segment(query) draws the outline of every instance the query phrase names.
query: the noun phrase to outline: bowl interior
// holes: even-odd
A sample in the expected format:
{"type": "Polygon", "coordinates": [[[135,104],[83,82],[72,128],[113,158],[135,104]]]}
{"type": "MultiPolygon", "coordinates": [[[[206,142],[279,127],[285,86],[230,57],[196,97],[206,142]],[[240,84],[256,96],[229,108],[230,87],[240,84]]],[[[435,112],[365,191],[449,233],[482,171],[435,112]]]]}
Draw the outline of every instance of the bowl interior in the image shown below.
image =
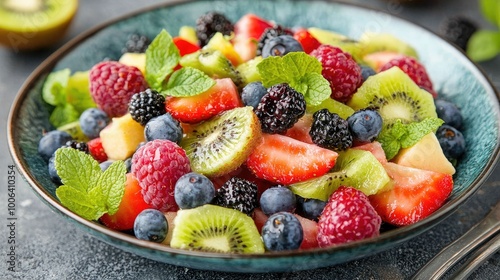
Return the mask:
{"type": "MultiPolygon", "coordinates": [[[[319,1],[219,1],[197,1],[186,3],[168,4],[135,14],[94,29],[74,40],[57,52],[36,70],[23,87],[17,97],[9,117],[9,145],[13,157],[24,176],[40,197],[51,207],[103,240],[129,251],[157,260],[199,268],[234,271],[260,271],[264,267],[274,271],[279,270],[283,262],[292,265],[303,262],[303,258],[317,258],[311,268],[334,264],[374,253],[394,245],[429,228],[442,219],[473,193],[490,172],[498,157],[499,149],[499,117],[498,94],[481,71],[458,50],[427,30],[393,16],[360,7],[345,4],[319,1]],[[262,256],[238,257],[179,251],[139,241],[124,234],[113,232],[97,224],[83,220],[60,205],[55,196],[55,186],[50,180],[45,162],[38,156],[37,145],[43,131],[52,129],[48,121],[50,108],[41,100],[41,89],[44,79],[49,72],[58,69],[69,68],[73,71],[86,71],[96,63],[104,59],[118,60],[123,44],[130,33],[142,33],[152,38],[164,28],[174,36],[182,25],[193,25],[200,14],[211,10],[221,11],[234,21],[246,13],[254,13],[287,26],[313,26],[332,30],[356,39],[365,31],[389,33],[413,45],[427,69],[436,89],[442,97],[453,101],[460,107],[464,116],[464,126],[462,130],[467,142],[466,154],[459,163],[455,177],[455,188],[447,204],[429,218],[412,226],[383,233],[380,237],[334,248],[317,250],[312,253],[300,252],[262,256]],[[276,264],[268,264],[271,259],[276,264]],[[232,266],[226,264],[233,261],[232,266]]],[[[305,269],[298,265],[296,269],[305,269]]]]}

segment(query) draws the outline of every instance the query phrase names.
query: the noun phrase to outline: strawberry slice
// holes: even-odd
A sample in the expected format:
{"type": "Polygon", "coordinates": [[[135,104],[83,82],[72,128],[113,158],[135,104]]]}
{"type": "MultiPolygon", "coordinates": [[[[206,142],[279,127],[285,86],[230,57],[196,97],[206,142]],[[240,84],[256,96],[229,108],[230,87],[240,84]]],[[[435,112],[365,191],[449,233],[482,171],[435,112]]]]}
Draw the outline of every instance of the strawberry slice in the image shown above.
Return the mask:
{"type": "Polygon", "coordinates": [[[257,48],[257,42],[265,30],[265,29],[273,26],[272,22],[266,20],[253,14],[246,14],[237,21],[234,26],[234,33],[235,35],[232,41],[235,50],[243,61],[247,61],[255,57],[256,52],[257,48]]]}
{"type": "Polygon", "coordinates": [[[313,142],[309,133],[310,130],[313,122],[313,119],[311,114],[306,114],[296,122],[293,127],[287,130],[287,131],[283,134],[287,136],[306,143],[313,144],[313,142]]]}
{"type": "Polygon", "coordinates": [[[305,52],[308,54],[317,48],[322,44],[314,37],[312,35],[307,29],[303,28],[299,28],[294,32],[293,36],[302,46],[305,52]]]}
{"type": "Polygon", "coordinates": [[[301,224],[303,231],[303,240],[300,246],[300,249],[305,249],[318,248],[319,246],[317,239],[318,231],[318,226],[317,222],[308,219],[301,216],[297,214],[294,214],[301,224]]]}
{"type": "Polygon", "coordinates": [[[173,40],[174,43],[178,49],[181,56],[195,52],[201,48],[199,46],[188,41],[180,37],[174,37],[173,40]]]}
{"type": "Polygon", "coordinates": [[[335,164],[338,154],[334,151],[323,148],[316,145],[305,143],[300,141],[283,135],[275,134],[263,134],[262,141],[254,150],[247,160],[247,167],[259,178],[286,185],[306,180],[323,175],[331,169],[335,164]]]}
{"type": "Polygon", "coordinates": [[[184,97],[171,97],[166,100],[166,109],[173,117],[181,122],[190,123],[197,123],[210,118],[224,111],[243,106],[236,86],[230,78],[226,78],[222,79],[216,79],[216,84],[207,91],[194,96],[184,97]]]}
{"type": "Polygon", "coordinates": [[[369,197],[371,203],[381,217],[383,221],[398,226],[409,225],[419,221],[428,216],[444,204],[453,189],[453,180],[451,175],[407,167],[390,162],[384,165],[388,174],[391,178],[391,188],[387,191],[373,195],[369,197]]]}

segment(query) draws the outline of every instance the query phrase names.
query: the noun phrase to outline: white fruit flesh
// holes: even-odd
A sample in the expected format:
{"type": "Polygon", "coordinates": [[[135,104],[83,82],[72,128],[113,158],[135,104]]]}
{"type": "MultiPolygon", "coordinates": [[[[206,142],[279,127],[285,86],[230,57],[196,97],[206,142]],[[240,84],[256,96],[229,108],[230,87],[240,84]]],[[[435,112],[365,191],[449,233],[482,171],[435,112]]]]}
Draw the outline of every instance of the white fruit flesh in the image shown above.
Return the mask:
{"type": "Polygon", "coordinates": [[[113,118],[111,124],[101,131],[100,134],[101,139],[104,150],[110,160],[124,160],[130,157],[134,152],[140,143],[145,141],[144,134],[144,128],[137,122],[133,120],[130,114],[125,115],[117,118],[113,118]]]}

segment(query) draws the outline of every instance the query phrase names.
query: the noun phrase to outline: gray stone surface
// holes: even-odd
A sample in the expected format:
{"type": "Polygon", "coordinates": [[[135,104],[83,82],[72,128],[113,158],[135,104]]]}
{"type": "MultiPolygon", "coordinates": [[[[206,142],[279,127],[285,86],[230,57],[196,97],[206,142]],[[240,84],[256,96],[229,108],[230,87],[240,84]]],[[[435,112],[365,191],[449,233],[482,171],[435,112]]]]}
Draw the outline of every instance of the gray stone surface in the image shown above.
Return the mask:
{"type": "MultiPolygon", "coordinates": [[[[149,260],[124,252],[95,239],[61,217],[56,215],[34,194],[21,177],[17,176],[16,191],[17,203],[16,254],[18,262],[17,273],[7,271],[8,250],[7,238],[9,233],[6,224],[7,216],[6,203],[7,167],[13,162],[8,151],[6,141],[6,121],[1,121],[0,126],[0,134],[4,137],[0,141],[0,180],[2,188],[0,192],[0,216],[2,221],[0,247],[1,262],[0,269],[0,279],[255,279],[407,279],[421,266],[442,248],[460,236],[483,217],[500,197],[500,170],[498,166],[488,180],[471,199],[442,223],[416,238],[388,251],[366,258],[336,266],[303,272],[271,274],[252,274],[246,275],[196,270],[173,266],[149,260]]],[[[424,5],[401,6],[387,1],[375,0],[357,0],[353,2],[376,8],[413,21],[438,33],[441,21],[449,15],[466,14],[481,24],[482,28],[490,26],[481,19],[477,6],[477,1],[463,0],[453,0],[431,1],[424,5]]],[[[0,48],[0,119],[6,120],[10,105],[23,82],[29,75],[54,49],[42,52],[24,53],[14,53],[6,49],[0,48]]],[[[124,0],[118,1],[103,0],[99,1],[80,1],[80,9],[66,41],[95,25],[140,8],[163,2],[159,0],[144,0],[140,1],[124,0]]],[[[470,279],[500,279],[500,254],[497,253],[472,275],[470,279]]],[[[500,59],[494,60],[480,65],[498,88],[500,88],[500,59]]]]}

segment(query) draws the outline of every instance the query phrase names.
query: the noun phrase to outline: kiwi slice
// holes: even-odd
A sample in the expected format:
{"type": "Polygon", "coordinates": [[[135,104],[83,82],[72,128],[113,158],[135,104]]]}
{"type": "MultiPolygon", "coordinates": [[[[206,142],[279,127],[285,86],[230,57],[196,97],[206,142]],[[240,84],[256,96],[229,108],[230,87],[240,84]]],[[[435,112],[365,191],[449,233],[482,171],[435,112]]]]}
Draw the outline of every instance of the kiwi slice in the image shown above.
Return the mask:
{"type": "Polygon", "coordinates": [[[390,34],[386,33],[375,33],[369,32],[362,34],[359,40],[362,49],[364,54],[368,54],[378,52],[383,52],[387,51],[394,52],[418,58],[418,55],[416,51],[412,46],[405,42],[390,34]]]}
{"type": "Polygon", "coordinates": [[[328,30],[322,29],[316,27],[308,28],[309,33],[314,37],[321,43],[331,45],[337,47],[341,49],[345,52],[348,52],[357,62],[361,62],[365,52],[361,43],[346,36],[345,35],[328,30]]]}
{"type": "Polygon", "coordinates": [[[367,107],[376,108],[385,122],[392,119],[399,119],[406,123],[413,122],[417,122],[430,117],[437,117],[436,109],[432,95],[415,84],[411,78],[398,67],[394,67],[370,77],[366,80],[348,102],[347,105],[356,110],[362,109],[367,107]]]}
{"type": "Polygon", "coordinates": [[[313,113],[322,109],[328,109],[331,113],[335,113],[339,115],[341,118],[346,119],[355,112],[352,108],[344,104],[331,98],[328,98],[318,105],[314,106],[307,106],[306,110],[307,110],[308,113],[313,114],[313,113]]]}
{"type": "Polygon", "coordinates": [[[67,0],[63,1],[55,0],[4,0],[0,2],[0,43],[15,50],[34,50],[50,46],[62,38],[66,32],[77,10],[78,4],[78,0],[67,0]]]}
{"type": "Polygon", "coordinates": [[[362,150],[353,149],[349,149],[340,153],[333,171],[322,176],[302,182],[290,185],[290,189],[296,194],[304,198],[312,198],[327,201],[331,194],[340,186],[350,186],[358,189],[367,195],[375,194],[384,189],[390,179],[382,165],[371,152],[362,150]]]}
{"type": "Polygon", "coordinates": [[[252,218],[237,210],[213,205],[205,205],[196,208],[190,209],[179,210],[174,221],[175,225],[170,243],[170,247],[191,250],[195,250],[224,253],[264,253],[264,246],[257,228],[252,218]]]}
{"type": "Polygon", "coordinates": [[[198,69],[202,71],[206,74],[214,78],[231,78],[237,86],[241,87],[243,82],[241,77],[229,59],[227,59],[221,51],[212,49],[208,49],[204,48],[193,53],[185,55],[180,60],[180,65],[187,67],[192,67],[198,69]]]}
{"type": "Polygon", "coordinates": [[[258,56],[237,66],[236,70],[238,71],[242,79],[242,86],[244,86],[252,82],[256,82],[262,80],[259,72],[257,68],[257,65],[263,60],[262,56],[258,56]]]}
{"type": "Polygon", "coordinates": [[[210,177],[217,177],[228,173],[236,169],[243,164],[258,143],[261,138],[261,132],[259,120],[253,111],[253,107],[248,106],[246,107],[240,107],[227,111],[220,115],[214,117],[209,120],[192,127],[182,140],[180,144],[185,150],[190,161],[192,170],[210,177]]]}
{"type": "Polygon", "coordinates": [[[73,139],[80,141],[86,142],[90,139],[85,135],[81,129],[81,127],[79,121],[75,121],[61,126],[57,128],[57,130],[64,131],[70,134],[73,139]]]}

